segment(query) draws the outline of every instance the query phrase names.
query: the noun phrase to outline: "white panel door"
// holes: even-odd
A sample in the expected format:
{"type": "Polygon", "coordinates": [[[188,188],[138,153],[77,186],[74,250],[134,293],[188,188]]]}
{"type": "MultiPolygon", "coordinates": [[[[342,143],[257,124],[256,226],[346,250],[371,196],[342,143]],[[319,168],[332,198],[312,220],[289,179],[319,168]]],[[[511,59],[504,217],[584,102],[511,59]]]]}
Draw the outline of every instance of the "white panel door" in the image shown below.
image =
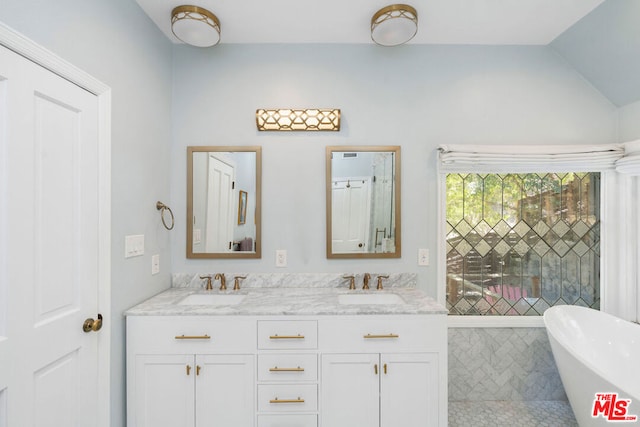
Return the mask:
{"type": "Polygon", "coordinates": [[[4,316],[0,316],[0,335],[7,337],[0,344],[0,400],[9,427],[31,426],[43,427],[78,426],[98,426],[98,333],[83,333],[82,325],[86,318],[96,317],[98,309],[99,197],[98,97],[0,46],[0,122],[1,188],[0,222],[0,293],[4,316]]]}
{"type": "Polygon", "coordinates": [[[371,212],[370,178],[338,178],[332,180],[332,253],[353,253],[374,251],[369,246],[369,228],[371,212]]]}
{"type": "Polygon", "coordinates": [[[206,239],[206,252],[230,252],[232,249],[232,245],[234,221],[234,194],[233,185],[235,177],[235,169],[234,165],[210,154],[208,169],[207,208],[206,239]]]}

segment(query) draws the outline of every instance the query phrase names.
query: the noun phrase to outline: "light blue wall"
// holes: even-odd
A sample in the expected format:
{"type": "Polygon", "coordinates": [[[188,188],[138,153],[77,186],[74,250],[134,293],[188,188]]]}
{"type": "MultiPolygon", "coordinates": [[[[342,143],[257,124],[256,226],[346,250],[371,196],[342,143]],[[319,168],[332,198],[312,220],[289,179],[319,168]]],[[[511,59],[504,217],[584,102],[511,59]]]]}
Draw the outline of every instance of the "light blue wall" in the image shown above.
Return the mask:
{"type": "Polygon", "coordinates": [[[0,20],[110,86],[112,91],[112,313],[105,316],[112,327],[111,369],[112,387],[112,427],[125,426],[125,406],[124,319],[121,314],[125,309],[169,286],[170,257],[168,233],[161,227],[159,215],[155,208],[155,201],[162,200],[169,204],[169,172],[171,165],[169,154],[171,95],[171,44],[132,0],[87,1],[83,0],[0,0],[0,20]],[[124,236],[129,234],[145,234],[145,256],[124,260],[124,236]],[[151,254],[161,254],[161,274],[154,276],[150,274],[151,254]]]}
{"type": "Polygon", "coordinates": [[[640,38],[640,26],[637,21],[640,14],[640,0],[607,0],[549,44],[586,78],[616,105],[621,106],[640,100],[640,38]]]}
{"type": "Polygon", "coordinates": [[[625,142],[640,139],[640,101],[624,106],[619,109],[619,142],[625,142]]]}
{"type": "Polygon", "coordinates": [[[174,51],[173,122],[171,202],[178,214],[178,225],[171,237],[173,272],[418,272],[420,285],[430,294],[436,296],[437,201],[436,180],[436,146],[449,143],[548,144],[606,143],[616,140],[616,108],[548,47],[494,47],[404,46],[392,49],[369,45],[222,45],[206,51],[178,45],[174,51]],[[185,256],[185,205],[186,147],[190,145],[263,145],[263,256],[261,260],[187,260],[185,256]],[[402,145],[402,258],[385,260],[326,260],[325,251],[325,146],[345,144],[402,145]],[[341,107],[343,124],[341,132],[257,132],[255,124],[255,109],[269,107],[341,107]],[[288,249],[288,269],[275,269],[275,249],[288,249]],[[417,248],[430,248],[432,266],[417,267],[417,248]]]}

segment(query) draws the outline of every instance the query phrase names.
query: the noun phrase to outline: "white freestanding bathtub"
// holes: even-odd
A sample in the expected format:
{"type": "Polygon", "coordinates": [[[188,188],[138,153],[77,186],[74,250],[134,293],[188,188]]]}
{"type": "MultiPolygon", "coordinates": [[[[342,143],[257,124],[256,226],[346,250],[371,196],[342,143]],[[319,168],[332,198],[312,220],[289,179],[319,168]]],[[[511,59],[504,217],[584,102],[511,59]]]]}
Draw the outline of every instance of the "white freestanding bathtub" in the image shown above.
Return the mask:
{"type": "Polygon", "coordinates": [[[590,426],[640,425],[640,325],[620,319],[608,314],[592,309],[574,306],[555,306],[545,311],[544,320],[552,351],[567,395],[575,416],[581,427],[590,426]]]}

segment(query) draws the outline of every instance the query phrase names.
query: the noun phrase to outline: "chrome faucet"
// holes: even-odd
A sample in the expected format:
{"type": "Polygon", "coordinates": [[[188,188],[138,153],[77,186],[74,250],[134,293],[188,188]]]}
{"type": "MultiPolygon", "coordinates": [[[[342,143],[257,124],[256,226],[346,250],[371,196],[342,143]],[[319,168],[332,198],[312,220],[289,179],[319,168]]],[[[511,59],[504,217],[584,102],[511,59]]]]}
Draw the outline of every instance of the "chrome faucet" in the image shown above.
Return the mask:
{"type": "Polygon", "coordinates": [[[362,289],[365,290],[371,289],[369,287],[369,281],[371,278],[370,274],[368,273],[364,273],[363,281],[363,285],[362,289]]]}
{"type": "Polygon", "coordinates": [[[226,279],[223,273],[217,273],[214,278],[214,280],[220,280],[220,282],[221,284],[219,289],[222,291],[225,290],[227,290],[226,283],[226,279]]]}
{"type": "Polygon", "coordinates": [[[212,276],[210,275],[206,276],[199,276],[201,280],[202,279],[207,279],[206,284],[205,290],[211,290],[213,289],[212,284],[212,276]]]}

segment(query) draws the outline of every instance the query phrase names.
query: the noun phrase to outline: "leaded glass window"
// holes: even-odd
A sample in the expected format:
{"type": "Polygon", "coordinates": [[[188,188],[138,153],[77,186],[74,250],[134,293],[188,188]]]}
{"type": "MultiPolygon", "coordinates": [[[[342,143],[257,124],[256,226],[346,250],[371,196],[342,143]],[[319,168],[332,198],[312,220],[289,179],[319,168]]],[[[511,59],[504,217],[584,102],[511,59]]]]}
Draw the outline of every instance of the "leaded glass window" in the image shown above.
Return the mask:
{"type": "Polygon", "coordinates": [[[550,306],[562,304],[580,305],[599,309],[600,301],[599,271],[600,259],[600,173],[552,173],[496,174],[451,173],[446,175],[446,198],[447,308],[455,315],[540,315],[550,306]]]}

